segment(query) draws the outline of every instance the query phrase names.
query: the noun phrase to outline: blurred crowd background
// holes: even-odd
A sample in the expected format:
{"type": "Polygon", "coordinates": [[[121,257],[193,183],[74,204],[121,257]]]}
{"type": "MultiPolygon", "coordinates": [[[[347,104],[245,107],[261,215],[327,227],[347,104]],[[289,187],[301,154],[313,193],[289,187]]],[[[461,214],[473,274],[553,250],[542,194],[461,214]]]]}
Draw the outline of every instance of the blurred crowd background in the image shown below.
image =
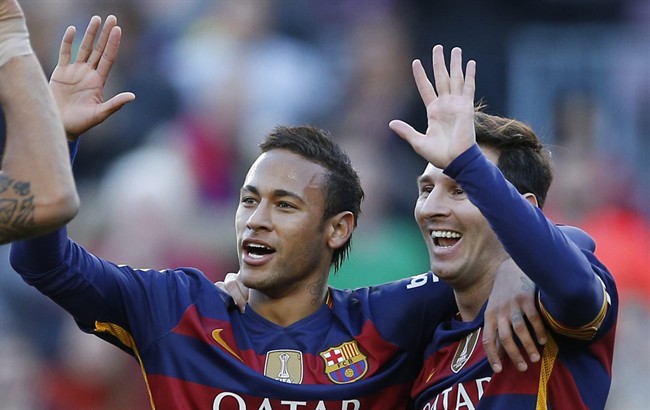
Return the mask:
{"type": "MultiPolygon", "coordinates": [[[[214,281],[237,269],[233,222],[239,187],[264,135],[276,125],[312,124],[327,130],[345,147],[360,173],[366,196],[350,259],[332,279],[334,286],[347,287],[379,283],[428,271],[428,257],[412,215],[416,192],[415,178],[425,165],[386,125],[393,118],[405,119],[424,131],[425,114],[411,76],[410,61],[420,57],[428,68],[432,45],[462,46],[465,58],[478,61],[477,95],[487,104],[487,112],[514,117],[531,124],[552,151],[557,172],[545,212],[556,222],[580,226],[597,239],[597,253],[617,278],[621,302],[612,389],[607,409],[650,409],[650,47],[650,2],[646,0],[285,0],[22,0],[34,47],[48,76],[56,64],[60,40],[67,25],[76,25],[78,43],[91,16],[115,14],[123,30],[122,45],[107,86],[107,96],[126,90],[136,93],[135,101],[83,137],[74,168],[83,205],[79,215],[68,227],[72,238],[104,258],[138,267],[198,266],[214,281]]],[[[0,409],[148,409],[148,397],[136,362],[115,348],[79,331],[70,316],[20,280],[7,263],[8,246],[0,247],[0,409]]]]}

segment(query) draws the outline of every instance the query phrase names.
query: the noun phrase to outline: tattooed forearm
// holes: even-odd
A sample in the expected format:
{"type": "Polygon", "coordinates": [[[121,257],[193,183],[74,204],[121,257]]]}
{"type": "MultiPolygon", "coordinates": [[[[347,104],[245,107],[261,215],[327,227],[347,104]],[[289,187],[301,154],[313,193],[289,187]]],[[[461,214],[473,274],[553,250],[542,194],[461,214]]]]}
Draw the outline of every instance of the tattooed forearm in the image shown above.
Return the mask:
{"type": "Polygon", "coordinates": [[[10,178],[5,175],[0,175],[0,194],[2,194],[7,191],[9,190],[13,183],[14,182],[12,178],[10,178]]]}
{"type": "Polygon", "coordinates": [[[20,237],[30,236],[34,234],[36,230],[34,215],[34,197],[31,193],[30,182],[17,181],[0,174],[0,243],[5,243],[20,237]]]}

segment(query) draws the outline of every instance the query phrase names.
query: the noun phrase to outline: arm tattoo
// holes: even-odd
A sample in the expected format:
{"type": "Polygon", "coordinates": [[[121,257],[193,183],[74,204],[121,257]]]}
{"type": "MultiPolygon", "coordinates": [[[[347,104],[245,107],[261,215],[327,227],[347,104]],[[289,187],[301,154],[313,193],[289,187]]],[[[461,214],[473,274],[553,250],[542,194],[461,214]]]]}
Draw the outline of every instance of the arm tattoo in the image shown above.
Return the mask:
{"type": "Polygon", "coordinates": [[[14,180],[4,175],[0,175],[0,194],[1,194],[7,191],[11,186],[14,180]]]}
{"type": "Polygon", "coordinates": [[[31,192],[30,182],[16,181],[4,175],[0,175],[0,243],[4,243],[21,237],[30,236],[34,233],[36,227],[34,217],[34,197],[31,192]]]}

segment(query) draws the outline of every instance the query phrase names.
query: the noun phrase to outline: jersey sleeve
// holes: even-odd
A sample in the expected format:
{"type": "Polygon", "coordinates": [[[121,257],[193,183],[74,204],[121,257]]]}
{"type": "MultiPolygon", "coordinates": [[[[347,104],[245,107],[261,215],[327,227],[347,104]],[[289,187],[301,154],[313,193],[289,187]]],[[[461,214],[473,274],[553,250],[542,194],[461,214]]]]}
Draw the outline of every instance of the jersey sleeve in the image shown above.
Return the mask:
{"type": "Polygon", "coordinates": [[[201,287],[213,285],[200,272],[192,269],[167,270],[137,269],[123,265],[118,265],[95,256],[67,237],[66,229],[62,228],[43,237],[12,243],[10,257],[12,266],[21,276],[26,283],[35,287],[71,314],[81,329],[89,333],[94,333],[125,350],[132,352],[136,343],[142,348],[168,332],[178,321],[185,308],[193,303],[193,299],[201,287]]]}
{"type": "MultiPolygon", "coordinates": [[[[608,308],[616,299],[616,290],[611,274],[596,258],[591,249],[582,249],[565,235],[553,222],[547,219],[539,208],[531,204],[504,178],[499,169],[484,156],[478,146],[474,145],[450,164],[443,172],[454,179],[467,194],[470,200],[484,215],[510,255],[517,264],[536,284],[539,290],[539,303],[542,314],[554,330],[570,336],[589,339],[600,329],[609,313],[608,308]]],[[[578,242],[582,245],[590,246],[588,238],[578,237],[578,242]]]]}

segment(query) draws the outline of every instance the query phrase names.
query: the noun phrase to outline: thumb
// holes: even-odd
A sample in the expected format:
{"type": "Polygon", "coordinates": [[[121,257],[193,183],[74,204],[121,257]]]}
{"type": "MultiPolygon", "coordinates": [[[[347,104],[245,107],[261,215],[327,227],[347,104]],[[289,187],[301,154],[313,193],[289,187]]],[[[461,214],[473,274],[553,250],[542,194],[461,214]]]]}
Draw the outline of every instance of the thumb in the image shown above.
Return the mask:
{"type": "Polygon", "coordinates": [[[115,96],[101,104],[100,111],[103,115],[102,121],[120,109],[125,105],[135,99],[135,94],[130,92],[124,92],[115,96]]]}
{"type": "Polygon", "coordinates": [[[413,127],[403,121],[399,120],[391,120],[388,127],[392,130],[402,138],[408,142],[411,143],[421,134],[416,131],[413,127]]]}

